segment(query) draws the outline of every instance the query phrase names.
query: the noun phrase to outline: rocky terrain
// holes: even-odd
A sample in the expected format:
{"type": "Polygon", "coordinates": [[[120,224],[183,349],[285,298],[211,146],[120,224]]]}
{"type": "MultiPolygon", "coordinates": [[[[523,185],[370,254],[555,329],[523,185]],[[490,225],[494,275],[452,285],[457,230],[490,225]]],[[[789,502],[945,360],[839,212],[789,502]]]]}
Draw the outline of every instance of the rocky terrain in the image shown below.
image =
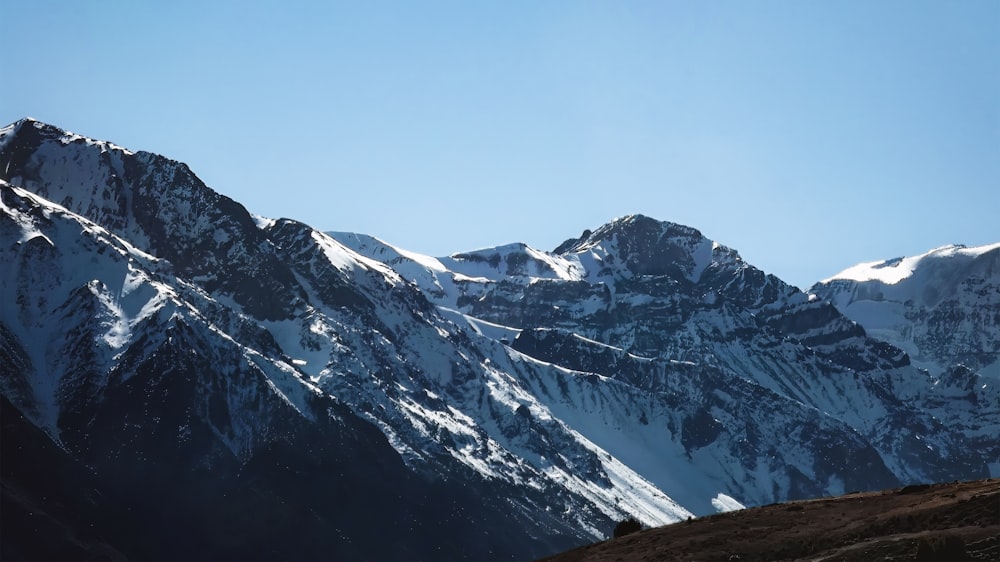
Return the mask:
{"type": "Polygon", "coordinates": [[[946,560],[1000,560],[1000,479],[956,483],[910,486],[879,492],[858,492],[836,497],[776,504],[716,515],[642,531],[573,550],[544,559],[549,562],[594,562],[659,560],[742,561],[812,560],[819,561],[946,560]]]}
{"type": "Polygon", "coordinates": [[[832,303],[847,316],[862,325],[868,333],[906,351],[914,365],[927,369],[934,376],[950,380],[975,372],[996,379],[1000,378],[1000,279],[1000,243],[977,247],[946,246],[915,256],[859,264],[813,286],[810,292],[832,303]]]}
{"type": "Polygon", "coordinates": [[[5,558],[45,551],[39,536],[61,536],[69,550],[84,545],[134,558],[517,559],[536,557],[603,538],[615,521],[631,516],[652,527],[739,507],[919,483],[986,478],[997,464],[1000,399],[997,382],[970,370],[950,383],[914,365],[905,350],[874,337],[823,299],[788,285],[690,227],[636,215],[617,218],[545,252],[517,243],[436,258],[414,254],[363,233],[323,232],[291,219],[261,217],[208,187],[184,164],[26,119],[0,129],[0,388],[4,529],[22,529],[3,542],[5,558]]]}

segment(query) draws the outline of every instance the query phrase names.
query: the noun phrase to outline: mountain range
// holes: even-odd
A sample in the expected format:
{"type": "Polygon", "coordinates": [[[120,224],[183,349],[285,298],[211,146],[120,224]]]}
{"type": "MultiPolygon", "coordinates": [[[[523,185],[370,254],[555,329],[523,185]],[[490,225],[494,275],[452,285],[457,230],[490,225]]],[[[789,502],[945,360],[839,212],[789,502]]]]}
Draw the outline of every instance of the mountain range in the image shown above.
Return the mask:
{"type": "Polygon", "coordinates": [[[0,130],[0,391],[3,415],[2,450],[4,557],[97,555],[122,558],[521,559],[546,555],[606,536],[618,520],[633,516],[649,526],[772,502],[1000,474],[1000,393],[996,369],[1000,328],[999,246],[938,249],[924,256],[860,266],[803,292],[745,262],[736,251],[707,239],[696,229],[639,215],[623,216],[545,252],[518,243],[435,258],[414,254],[364,233],[321,232],[294,220],[261,217],[206,186],[185,164],[25,119],[0,130]]]}

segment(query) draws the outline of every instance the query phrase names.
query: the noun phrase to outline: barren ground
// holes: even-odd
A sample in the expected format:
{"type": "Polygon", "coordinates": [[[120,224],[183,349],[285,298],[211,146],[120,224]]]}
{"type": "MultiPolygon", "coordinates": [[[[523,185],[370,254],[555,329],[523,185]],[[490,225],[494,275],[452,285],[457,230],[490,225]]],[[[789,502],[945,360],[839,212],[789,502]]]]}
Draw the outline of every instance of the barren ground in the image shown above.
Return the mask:
{"type": "Polygon", "coordinates": [[[976,481],[914,486],[880,492],[853,493],[837,497],[776,504],[706,517],[647,530],[579,548],[545,559],[552,562],[608,562],[649,560],[734,561],[775,560],[1000,560],[1000,478],[976,481]]]}

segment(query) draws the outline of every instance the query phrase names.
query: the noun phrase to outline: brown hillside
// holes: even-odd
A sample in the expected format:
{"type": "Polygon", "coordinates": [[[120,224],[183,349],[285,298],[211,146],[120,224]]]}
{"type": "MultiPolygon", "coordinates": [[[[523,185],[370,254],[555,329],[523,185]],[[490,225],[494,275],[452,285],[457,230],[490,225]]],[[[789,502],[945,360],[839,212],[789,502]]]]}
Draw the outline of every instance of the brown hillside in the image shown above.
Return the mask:
{"type": "Polygon", "coordinates": [[[545,559],[552,562],[609,562],[651,560],[718,561],[797,560],[1000,560],[1000,478],[967,482],[914,486],[880,492],[854,493],[836,497],[777,504],[706,517],[656,528],[576,549],[545,559]]]}

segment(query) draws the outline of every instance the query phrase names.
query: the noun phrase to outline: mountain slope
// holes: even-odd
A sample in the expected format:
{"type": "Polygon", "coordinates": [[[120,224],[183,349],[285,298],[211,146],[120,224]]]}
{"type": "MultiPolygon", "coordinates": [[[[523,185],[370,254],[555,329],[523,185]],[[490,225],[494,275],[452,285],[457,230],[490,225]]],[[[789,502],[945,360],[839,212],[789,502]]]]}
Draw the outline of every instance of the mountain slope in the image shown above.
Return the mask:
{"type": "Polygon", "coordinates": [[[946,246],[917,256],[859,264],[813,286],[809,292],[829,301],[873,335],[907,351],[914,365],[926,370],[933,383],[933,390],[920,386],[904,385],[896,388],[896,394],[928,411],[949,426],[961,429],[973,447],[984,452],[994,476],[1000,475],[1000,422],[1000,245],[994,244],[980,247],[946,246]]]}
{"type": "MultiPolygon", "coordinates": [[[[476,472],[451,461],[437,474],[418,475],[404,465],[383,434],[319,388],[277,342],[295,338],[272,320],[274,310],[310,322],[320,315],[302,298],[283,299],[290,292],[353,307],[342,312],[363,342],[350,355],[383,356],[377,331],[353,315],[359,310],[375,308],[352,283],[340,287],[338,278],[327,278],[321,296],[313,296],[277,258],[277,251],[240,206],[229,211],[234,217],[216,222],[218,245],[206,250],[204,260],[236,258],[234,269],[206,270],[202,261],[181,267],[154,253],[175,244],[195,248],[201,224],[218,209],[218,196],[199,195],[207,208],[187,215],[194,225],[173,224],[179,215],[110,221],[117,234],[69,210],[4,182],[2,223],[5,303],[0,333],[5,357],[0,388],[14,406],[101,479],[124,491],[117,502],[141,501],[150,522],[152,505],[173,506],[165,513],[199,512],[231,515],[253,505],[275,514],[276,533],[254,533],[264,522],[254,522],[232,539],[199,517],[179,527],[191,531],[192,540],[174,543],[158,529],[146,529],[138,556],[262,556],[265,551],[296,557],[454,558],[521,557],[572,543],[587,535],[576,523],[544,515],[551,502],[531,498],[531,490],[514,496],[522,502],[535,502],[512,512],[507,495],[476,472]],[[276,294],[259,289],[274,279],[243,280],[239,266],[259,262],[270,263],[290,281],[276,294]],[[399,542],[378,542],[373,535],[382,523],[399,529],[399,542]],[[304,514],[279,518],[293,496],[304,514]],[[146,239],[149,232],[173,232],[155,243],[146,239]],[[381,515],[377,525],[356,514],[381,515]],[[122,235],[148,245],[141,251],[122,235]],[[282,458],[279,471],[269,465],[282,458]]],[[[37,150],[113,150],[99,143],[62,143],[73,136],[30,121],[4,130],[4,170],[14,170],[6,148],[16,143],[25,151],[19,128],[45,129],[50,140],[37,150]]],[[[48,175],[107,179],[106,170],[61,169],[46,155],[35,178],[20,171],[12,178],[32,187],[55,185],[48,175]]],[[[102,186],[85,184],[68,196],[78,208],[103,217],[92,198],[104,199],[102,186]]],[[[150,187],[176,203],[205,188],[185,182],[150,187]]],[[[93,161],[82,156],[55,161],[86,167],[93,161]]],[[[371,380],[371,372],[361,368],[350,373],[358,380],[371,380]]],[[[383,277],[371,282],[390,303],[383,277]]],[[[582,505],[583,500],[568,492],[569,501],[582,505]]],[[[144,156],[169,168],[175,164],[144,156]]],[[[125,182],[125,193],[140,188],[125,182]]],[[[299,325],[305,334],[316,323],[299,325]]],[[[164,177],[151,171],[137,177],[164,177]]]]}
{"type": "MultiPolygon", "coordinates": [[[[135,524],[106,523],[106,544],[127,556],[181,558],[527,558],[600,538],[627,515],[656,526],[732,507],[924,481],[982,477],[989,459],[969,442],[991,445],[982,428],[996,420],[995,410],[971,403],[961,416],[982,418],[980,426],[944,424],[926,406],[956,402],[897,348],[871,338],[832,306],[746,264],[736,252],[706,239],[693,229],[636,215],[616,220],[546,253],[520,244],[433,258],[407,252],[365,235],[319,232],[295,220],[259,218],[207,187],[182,164],[25,120],[0,130],[0,298],[0,395],[65,454],[60,460],[94,476],[111,512],[133,509],[135,524]]],[[[16,484],[26,502],[45,502],[45,482],[22,478],[16,484]]]]}
{"type": "MultiPolygon", "coordinates": [[[[898,481],[939,481],[951,475],[986,476],[989,456],[969,450],[968,435],[939,421],[935,414],[905,400],[904,394],[922,391],[949,403],[954,397],[938,390],[928,376],[912,367],[904,351],[867,336],[863,328],[840,314],[834,307],[746,264],[736,252],[704,238],[697,230],[636,215],[624,217],[562,244],[555,252],[543,252],[518,244],[435,258],[416,256],[368,236],[346,233],[333,233],[345,245],[390,265],[419,285],[437,305],[463,313],[488,334],[529,355],[570,368],[598,373],[660,396],[681,393],[680,404],[702,404],[682,418],[708,422],[706,442],[724,449],[695,461],[691,444],[675,438],[698,471],[709,470],[713,482],[729,482],[724,492],[752,504],[842,491],[843,473],[831,478],[825,460],[842,467],[846,455],[829,455],[822,446],[800,460],[780,438],[756,438],[753,429],[736,431],[730,444],[716,438],[738,426],[719,422],[722,412],[751,428],[777,410],[788,416],[800,409],[819,412],[877,450],[881,461],[898,481]],[[702,397],[715,395],[724,388],[747,386],[777,397],[782,405],[751,414],[760,400],[735,401],[722,407],[705,404],[702,397]],[[693,362],[701,374],[696,379],[675,378],[699,389],[684,391],[655,373],[676,371],[693,362]],[[767,485],[754,489],[761,464],[772,459],[777,463],[765,469],[767,485]],[[738,458],[732,477],[717,471],[738,458]],[[538,333],[555,332],[539,344],[538,333]]],[[[684,485],[663,489],[684,504],[684,485]]],[[[879,470],[867,470],[870,477],[888,483],[879,470]]],[[[656,465],[675,467],[675,460],[662,459],[656,465]]]]}
{"type": "MultiPolygon", "coordinates": [[[[15,281],[2,286],[17,293],[4,308],[0,346],[5,356],[0,374],[6,409],[14,407],[45,432],[76,462],[60,461],[69,470],[93,473],[112,511],[136,513],[133,524],[110,520],[108,542],[131,557],[178,558],[407,558],[507,557],[543,547],[519,533],[525,522],[507,514],[505,505],[490,497],[475,475],[454,471],[448,486],[421,480],[406,468],[380,431],[310,383],[285,362],[267,333],[209,299],[201,290],[170,276],[163,264],[135,250],[98,226],[1,181],[3,260],[15,281]],[[383,525],[395,528],[400,542],[378,541],[383,525]],[[528,544],[512,550],[504,544],[515,535],[528,544]],[[231,324],[243,343],[221,329],[222,321],[231,324]],[[466,541],[451,540],[452,532],[470,538],[466,541]],[[45,350],[30,346],[48,341],[45,350]],[[357,514],[379,517],[372,522],[357,514]]],[[[51,483],[24,473],[16,482],[21,496],[43,505],[51,505],[51,483]]],[[[18,437],[4,433],[5,446],[18,437]]]]}
{"type": "Polygon", "coordinates": [[[813,286],[810,292],[830,301],[847,316],[862,325],[869,333],[906,351],[915,365],[929,370],[935,377],[959,364],[990,378],[1000,378],[1000,243],[981,247],[948,246],[932,250],[919,256],[859,264],[813,286]]]}

